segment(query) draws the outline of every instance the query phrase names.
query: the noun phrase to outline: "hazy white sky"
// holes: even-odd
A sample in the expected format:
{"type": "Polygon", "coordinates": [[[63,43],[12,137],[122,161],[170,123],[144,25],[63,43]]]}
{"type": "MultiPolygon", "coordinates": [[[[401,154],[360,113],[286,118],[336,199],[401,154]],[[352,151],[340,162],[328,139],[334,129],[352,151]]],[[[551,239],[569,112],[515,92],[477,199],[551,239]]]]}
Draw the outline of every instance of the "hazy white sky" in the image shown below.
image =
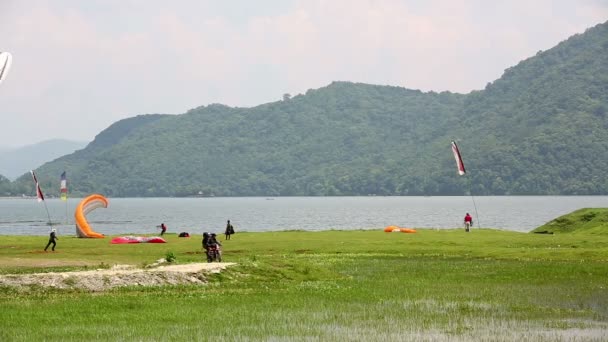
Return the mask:
{"type": "Polygon", "coordinates": [[[134,0],[0,0],[0,50],[13,53],[12,68],[0,88],[0,147],[25,145],[53,138],[88,141],[111,124],[121,119],[147,113],[181,113],[198,106],[217,102],[233,106],[252,106],[281,99],[284,93],[296,94],[324,86],[335,80],[399,86],[414,89],[467,93],[499,78],[505,69],[590,27],[608,20],[608,0],[526,0],[496,1],[474,0],[417,1],[403,0],[134,0]]]}

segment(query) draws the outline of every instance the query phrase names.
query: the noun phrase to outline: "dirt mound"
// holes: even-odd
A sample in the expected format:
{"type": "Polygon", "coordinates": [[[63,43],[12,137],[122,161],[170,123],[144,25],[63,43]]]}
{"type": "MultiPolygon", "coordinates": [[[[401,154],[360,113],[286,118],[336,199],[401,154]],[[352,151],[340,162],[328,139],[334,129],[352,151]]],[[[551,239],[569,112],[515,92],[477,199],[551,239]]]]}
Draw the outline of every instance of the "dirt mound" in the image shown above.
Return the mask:
{"type": "Polygon", "coordinates": [[[207,282],[206,274],[219,272],[235,263],[194,263],[179,265],[169,265],[143,269],[127,265],[116,265],[110,269],[101,269],[90,271],[68,272],[58,272],[4,275],[0,275],[0,286],[10,286],[25,289],[34,286],[38,286],[65,289],[85,289],[91,291],[102,291],[121,286],[148,286],[186,284],[203,284],[207,282]]]}

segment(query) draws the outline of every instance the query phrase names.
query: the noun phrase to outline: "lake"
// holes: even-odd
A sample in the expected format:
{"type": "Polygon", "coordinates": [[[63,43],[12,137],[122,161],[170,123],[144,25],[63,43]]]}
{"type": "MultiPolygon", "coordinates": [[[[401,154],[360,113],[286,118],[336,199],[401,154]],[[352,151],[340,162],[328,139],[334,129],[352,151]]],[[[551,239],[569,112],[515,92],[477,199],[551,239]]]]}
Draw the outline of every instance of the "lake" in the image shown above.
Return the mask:
{"type": "MultiPolygon", "coordinates": [[[[326,230],[380,229],[389,225],[404,227],[447,229],[461,227],[466,211],[474,215],[474,229],[478,226],[499,229],[527,232],[559,216],[580,208],[591,207],[607,207],[608,196],[482,196],[474,198],[463,196],[404,197],[286,197],[196,198],[109,198],[109,208],[99,208],[88,214],[87,218],[94,230],[107,235],[124,234],[152,234],[160,232],[156,226],[163,222],[168,226],[168,232],[178,233],[183,231],[199,235],[205,231],[222,233],[227,219],[230,219],[237,231],[259,232],[264,231],[303,230],[313,231],[326,230]]],[[[59,235],[75,234],[73,213],[80,199],[72,198],[67,201],[67,225],[66,220],[66,203],[58,199],[48,199],[44,202],[38,202],[34,199],[16,199],[0,198],[0,235],[46,235],[49,229],[45,203],[59,235]]]]}

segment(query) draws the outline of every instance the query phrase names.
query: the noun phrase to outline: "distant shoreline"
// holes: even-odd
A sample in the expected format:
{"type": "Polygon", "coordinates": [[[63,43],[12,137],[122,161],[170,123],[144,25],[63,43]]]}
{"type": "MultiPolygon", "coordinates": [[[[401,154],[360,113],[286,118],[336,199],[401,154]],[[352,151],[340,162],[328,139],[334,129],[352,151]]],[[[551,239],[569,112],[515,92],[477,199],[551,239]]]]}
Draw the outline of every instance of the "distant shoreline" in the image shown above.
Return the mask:
{"type": "MultiPolygon", "coordinates": [[[[34,196],[29,197],[15,196],[0,196],[0,200],[5,199],[21,199],[30,200],[38,198],[34,196]]],[[[55,198],[53,197],[47,197],[50,198],[55,198]]]]}

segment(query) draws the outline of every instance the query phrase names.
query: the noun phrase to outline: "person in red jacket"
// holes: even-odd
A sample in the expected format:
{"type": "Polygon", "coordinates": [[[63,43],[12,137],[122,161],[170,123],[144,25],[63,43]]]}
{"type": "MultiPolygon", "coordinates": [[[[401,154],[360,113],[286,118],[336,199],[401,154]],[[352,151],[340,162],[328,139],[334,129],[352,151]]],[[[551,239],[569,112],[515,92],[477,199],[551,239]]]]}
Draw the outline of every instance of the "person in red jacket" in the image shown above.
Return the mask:
{"type": "Polygon", "coordinates": [[[468,232],[469,232],[470,228],[473,224],[473,220],[471,215],[468,213],[467,212],[464,218],[465,231],[468,232]]]}

